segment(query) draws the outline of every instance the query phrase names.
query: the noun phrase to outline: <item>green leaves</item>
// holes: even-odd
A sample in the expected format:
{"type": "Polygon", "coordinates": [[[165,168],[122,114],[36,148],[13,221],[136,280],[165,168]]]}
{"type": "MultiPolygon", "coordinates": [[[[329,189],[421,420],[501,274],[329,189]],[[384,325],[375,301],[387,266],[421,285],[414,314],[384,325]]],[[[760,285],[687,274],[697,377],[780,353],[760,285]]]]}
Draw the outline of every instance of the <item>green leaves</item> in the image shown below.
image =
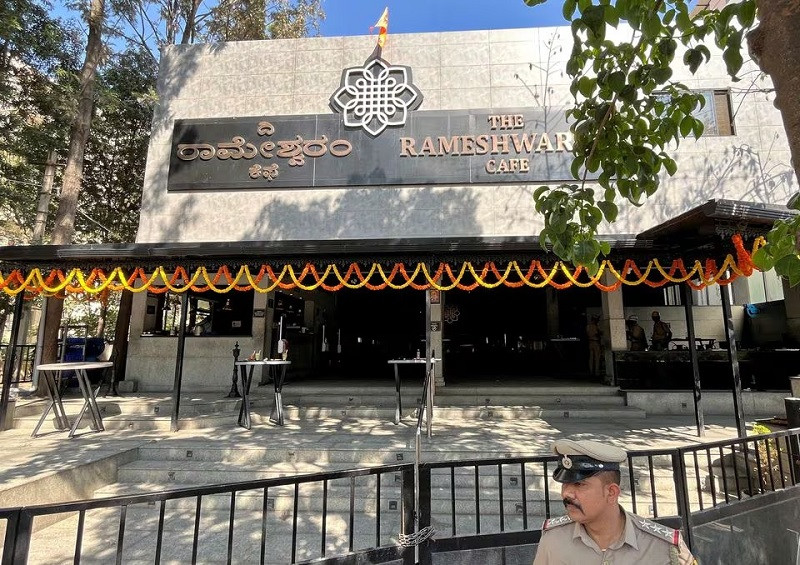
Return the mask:
{"type": "Polygon", "coordinates": [[[740,71],[743,64],[743,58],[741,52],[741,45],[733,45],[727,47],[723,52],[723,59],[726,65],[726,70],[735,82],[739,80],[736,74],[740,71]]]}
{"type": "MultiPolygon", "coordinates": [[[[565,0],[562,9],[562,14],[565,20],[571,20],[574,13],[577,7],[577,0],[565,0]]],[[[545,2],[547,0],[526,0],[527,5],[533,5],[545,2]]]]}
{"type": "Polygon", "coordinates": [[[752,258],[754,264],[760,269],[764,271],[774,268],[778,274],[787,278],[791,287],[800,283],[800,257],[798,245],[798,240],[800,232],[800,216],[796,216],[789,220],[777,222],[773,228],[766,236],[766,245],[755,252],[752,258]]]}
{"type": "Polygon", "coordinates": [[[694,74],[698,69],[703,62],[703,56],[702,52],[695,48],[687,50],[684,54],[683,60],[684,64],[688,66],[691,73],[694,74]]]}
{"type": "Polygon", "coordinates": [[[618,214],[618,208],[614,202],[605,201],[601,201],[597,203],[597,208],[601,211],[607,222],[611,223],[615,222],[618,214]]]}
{"type": "MultiPolygon", "coordinates": [[[[742,39],[755,18],[755,0],[730,3],[722,10],[702,10],[693,16],[687,0],[562,0],[562,15],[572,21],[573,48],[566,69],[572,81],[570,89],[576,105],[567,112],[574,136],[574,157],[570,172],[579,184],[539,187],[534,193],[535,209],[545,219],[540,241],[563,260],[592,269],[597,268],[599,255],[609,252],[610,246],[598,240],[598,231],[604,222],[615,222],[619,215],[619,198],[639,207],[658,191],[663,176],[677,174],[678,164],[667,152],[686,137],[703,135],[704,123],[693,115],[706,99],[674,80],[673,70],[679,43],[685,47],[682,61],[693,74],[712,58],[707,43],[713,41],[721,51],[729,73],[734,77],[742,68],[742,39]],[[606,37],[606,30],[622,23],[630,25],[635,31],[632,41],[611,40],[606,37]],[[590,172],[596,180],[587,181],[590,172]]],[[[793,246],[777,255],[766,250],[758,256],[790,270],[794,260],[781,258],[796,255],[793,246]]],[[[526,0],[527,5],[539,5],[543,0],[526,0]]],[[[800,281],[800,258],[796,275],[800,281]]]]}

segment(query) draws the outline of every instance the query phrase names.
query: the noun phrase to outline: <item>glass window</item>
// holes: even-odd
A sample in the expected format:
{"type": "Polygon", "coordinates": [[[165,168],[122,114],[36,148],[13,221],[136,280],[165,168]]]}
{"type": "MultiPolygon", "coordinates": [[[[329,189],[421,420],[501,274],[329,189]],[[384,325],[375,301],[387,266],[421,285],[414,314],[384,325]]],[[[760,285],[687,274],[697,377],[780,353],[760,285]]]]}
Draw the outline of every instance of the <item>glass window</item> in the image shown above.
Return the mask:
{"type": "MultiPolygon", "coordinates": [[[[196,293],[189,292],[186,330],[187,335],[202,336],[246,336],[252,334],[253,292],[231,292],[224,294],[196,293]]],[[[143,333],[150,335],[177,335],[181,317],[181,296],[168,292],[163,294],[148,293],[143,333]]]]}
{"type": "MultiPolygon", "coordinates": [[[[706,90],[698,91],[705,99],[705,105],[700,109],[695,110],[693,116],[704,122],[704,135],[719,136],[729,136],[734,135],[734,131],[730,100],[729,91],[720,89],[718,90],[706,90]]],[[[664,99],[669,95],[663,94],[664,99]]]]}

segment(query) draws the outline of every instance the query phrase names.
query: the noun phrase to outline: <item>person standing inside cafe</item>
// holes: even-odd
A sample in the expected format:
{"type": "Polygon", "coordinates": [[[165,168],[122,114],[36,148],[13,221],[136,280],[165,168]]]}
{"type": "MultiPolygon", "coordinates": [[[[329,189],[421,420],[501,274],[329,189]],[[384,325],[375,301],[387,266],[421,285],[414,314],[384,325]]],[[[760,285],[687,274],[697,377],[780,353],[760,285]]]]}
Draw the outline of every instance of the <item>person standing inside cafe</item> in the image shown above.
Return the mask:
{"type": "Polygon", "coordinates": [[[653,311],[651,316],[654,323],[651,339],[652,346],[652,350],[657,351],[663,351],[668,349],[669,343],[672,337],[672,333],[668,324],[661,320],[659,311],[653,311]]]}
{"type": "Polygon", "coordinates": [[[600,317],[596,314],[592,314],[589,321],[586,326],[586,333],[589,349],[589,371],[591,376],[600,376],[601,360],[603,356],[602,345],[601,346],[602,332],[598,324],[600,317]]]}
{"type": "Polygon", "coordinates": [[[645,351],[647,348],[647,339],[643,328],[638,323],[638,317],[632,314],[626,321],[626,332],[630,351],[645,351]]]}

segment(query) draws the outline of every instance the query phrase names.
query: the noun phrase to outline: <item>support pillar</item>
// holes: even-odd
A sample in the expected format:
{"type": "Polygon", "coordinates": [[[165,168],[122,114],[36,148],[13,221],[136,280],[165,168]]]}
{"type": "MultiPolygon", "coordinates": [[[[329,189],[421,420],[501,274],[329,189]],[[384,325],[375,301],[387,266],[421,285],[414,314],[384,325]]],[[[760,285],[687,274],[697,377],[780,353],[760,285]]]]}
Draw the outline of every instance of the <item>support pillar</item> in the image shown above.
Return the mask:
{"type": "Polygon", "coordinates": [[[753,303],[750,282],[750,278],[745,276],[739,276],[731,284],[733,291],[733,295],[735,300],[735,304],[742,305],[753,303]]]}
{"type": "Polygon", "coordinates": [[[730,291],[727,285],[720,285],[723,315],[723,319],[728,345],[728,356],[731,369],[733,384],[733,400],[737,432],[739,437],[746,437],[745,421],[743,412],[741,378],[737,352],[736,339],[731,307],[730,300],[730,291]]]}
{"type": "Polygon", "coordinates": [[[444,335],[444,325],[443,314],[445,302],[445,293],[440,291],[430,291],[430,296],[431,302],[430,306],[431,314],[430,318],[432,350],[436,352],[436,357],[443,360],[435,365],[435,376],[436,386],[444,386],[445,382],[444,377],[444,347],[443,343],[444,335]]]}
{"type": "Polygon", "coordinates": [[[547,337],[551,339],[557,337],[560,333],[560,321],[559,306],[557,290],[549,285],[545,288],[546,298],[546,319],[547,337]]]}
{"type": "MultiPolygon", "coordinates": [[[[273,338],[274,333],[273,326],[275,315],[275,299],[276,295],[275,291],[270,291],[264,296],[265,300],[264,305],[265,310],[264,325],[263,348],[263,359],[273,358],[277,356],[277,352],[272,350],[273,338]]],[[[262,369],[258,386],[266,386],[269,382],[269,369],[262,369]]],[[[261,295],[258,292],[256,296],[261,295]]]]}
{"type": "Polygon", "coordinates": [[[693,314],[693,297],[691,288],[685,283],[681,283],[680,288],[682,302],[684,306],[687,331],[688,344],[693,377],[693,394],[697,433],[699,438],[705,436],[704,416],[701,399],[702,395],[697,348],[695,338],[695,332],[693,314]]]}
{"type": "Polygon", "coordinates": [[[180,325],[178,329],[178,340],[176,358],[176,364],[173,391],[173,407],[171,421],[171,431],[175,432],[178,431],[178,425],[182,379],[186,328],[188,305],[188,293],[184,291],[181,295],[181,306],[180,325]]]}
{"type": "Polygon", "coordinates": [[[16,295],[12,320],[11,332],[3,370],[3,375],[2,387],[0,390],[0,431],[4,431],[13,426],[13,422],[7,422],[7,417],[10,401],[10,392],[12,375],[15,368],[15,360],[17,348],[15,346],[19,333],[23,311],[24,302],[23,298],[24,292],[21,292],[16,295]]]}
{"type": "MultiPolygon", "coordinates": [[[[605,360],[605,384],[616,384],[616,375],[614,370],[613,351],[627,351],[627,342],[622,287],[612,292],[602,292],[601,298],[602,312],[601,326],[602,336],[602,342],[605,360]]],[[[603,272],[602,283],[609,286],[617,281],[610,272],[603,272]]]]}

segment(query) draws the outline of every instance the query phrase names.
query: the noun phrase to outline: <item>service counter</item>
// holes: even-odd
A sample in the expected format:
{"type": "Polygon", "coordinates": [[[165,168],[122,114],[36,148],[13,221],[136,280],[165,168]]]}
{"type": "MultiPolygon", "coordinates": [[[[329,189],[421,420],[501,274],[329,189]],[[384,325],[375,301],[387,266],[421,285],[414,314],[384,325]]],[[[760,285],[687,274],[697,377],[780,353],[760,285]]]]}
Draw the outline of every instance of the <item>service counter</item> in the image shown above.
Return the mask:
{"type": "MultiPolygon", "coordinates": [[[[689,349],[673,350],[664,351],[614,351],[614,360],[617,385],[624,389],[693,389],[693,379],[689,349]]],[[[789,377],[800,373],[800,349],[746,349],[736,351],[741,373],[742,387],[757,390],[789,390],[789,377]]],[[[731,370],[728,351],[723,349],[711,349],[697,351],[702,388],[707,389],[731,389],[731,370]]]]}

